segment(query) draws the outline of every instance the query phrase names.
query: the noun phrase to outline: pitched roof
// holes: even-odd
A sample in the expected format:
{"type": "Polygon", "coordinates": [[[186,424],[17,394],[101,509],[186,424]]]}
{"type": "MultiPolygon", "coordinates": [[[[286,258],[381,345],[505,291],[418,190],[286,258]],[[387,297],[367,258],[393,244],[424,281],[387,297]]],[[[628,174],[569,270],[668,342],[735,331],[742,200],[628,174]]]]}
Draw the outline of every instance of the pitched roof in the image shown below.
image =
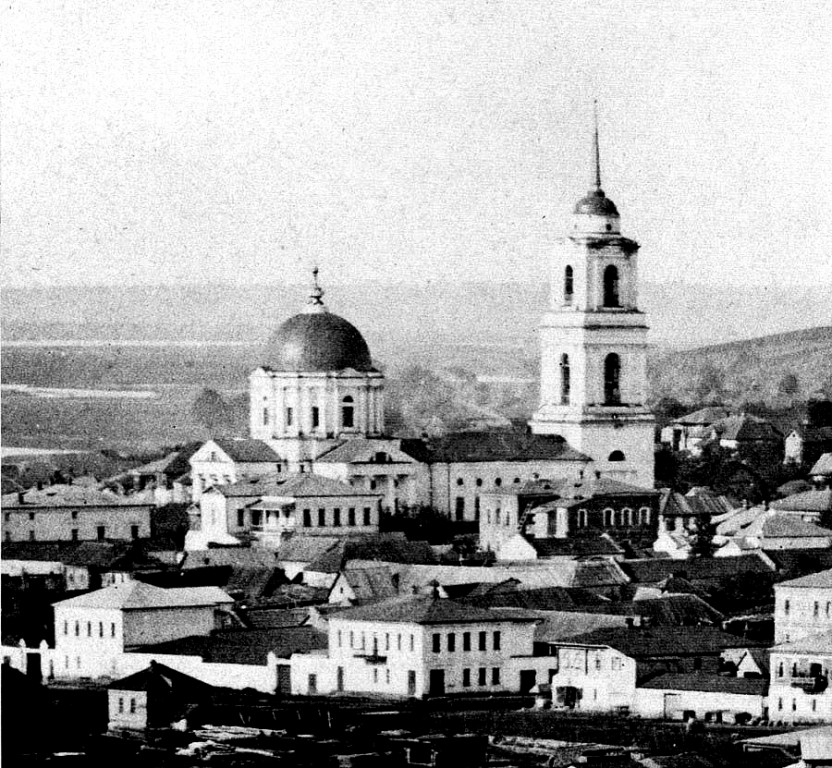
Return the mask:
{"type": "Polygon", "coordinates": [[[610,556],[623,555],[625,551],[620,547],[606,534],[590,537],[583,537],[579,539],[537,538],[530,536],[523,537],[534,549],[538,556],[543,558],[561,556],[585,557],[606,555],[610,556]]]}
{"type": "Polygon", "coordinates": [[[8,542],[3,544],[0,552],[4,560],[14,560],[50,562],[59,562],[67,565],[96,568],[100,570],[117,568],[122,569],[161,568],[165,565],[157,558],[147,553],[144,548],[134,546],[129,542],[94,542],[8,542]]]}
{"type": "Polygon", "coordinates": [[[265,665],[270,652],[281,658],[287,658],[293,654],[327,648],[327,634],[310,626],[301,626],[272,629],[241,629],[217,631],[208,636],[192,636],[157,644],[143,646],[136,652],[199,656],[207,663],[220,663],[265,665]]]}
{"type": "Polygon", "coordinates": [[[137,581],[133,581],[115,585],[52,604],[63,608],[119,609],[124,610],[208,606],[235,602],[225,592],[217,587],[203,587],[164,589],[137,581]]]}
{"type": "Polygon", "coordinates": [[[441,463],[544,460],[557,461],[575,461],[590,462],[590,458],[574,449],[559,435],[537,435],[511,431],[473,432],[456,432],[432,439],[427,444],[430,463],[441,463]]]}
{"type": "Polygon", "coordinates": [[[581,635],[570,638],[566,644],[612,647],[633,658],[672,657],[695,655],[718,655],[723,649],[764,645],[762,643],[737,637],[710,626],[681,627],[677,626],[636,628],[612,628],[600,629],[581,635]]]}
{"type": "Polygon", "coordinates": [[[262,477],[246,478],[234,483],[214,487],[216,491],[227,497],[247,497],[261,499],[276,498],[290,498],[348,496],[369,499],[379,498],[380,494],[360,490],[340,481],[310,473],[294,473],[292,474],[270,474],[262,477]]]}
{"type": "Polygon", "coordinates": [[[628,617],[624,616],[580,612],[546,611],[540,614],[543,619],[535,628],[535,642],[551,643],[586,634],[602,628],[619,627],[625,627],[628,617]]]}
{"type": "Polygon", "coordinates": [[[821,456],[810,470],[809,474],[813,476],[832,476],[832,453],[823,453],[821,456]]]}
{"type": "Polygon", "coordinates": [[[760,515],[750,524],[738,533],[745,537],[782,538],[816,538],[829,537],[832,541],[832,530],[827,529],[803,520],[792,514],[768,511],[760,515]]]}
{"type": "Polygon", "coordinates": [[[604,613],[610,615],[637,616],[648,617],[654,626],[721,626],[725,617],[701,598],[694,595],[672,595],[662,597],[620,602],[612,602],[590,606],[583,606],[582,610],[591,613],[604,613]]]}
{"type": "Polygon", "coordinates": [[[782,582],[775,587],[777,588],[785,587],[792,588],[819,588],[832,589],[832,569],[828,569],[823,571],[787,581],[782,582]]]}
{"type": "Polygon", "coordinates": [[[664,673],[638,684],[639,688],[679,691],[694,691],[735,694],[740,695],[765,696],[768,690],[768,681],[764,679],[745,678],[695,672],[696,673],[664,673]]]}
{"type": "Polygon", "coordinates": [[[413,623],[421,625],[459,624],[470,623],[490,623],[508,621],[527,623],[534,622],[535,618],[526,614],[503,614],[490,610],[468,605],[445,598],[439,598],[432,595],[411,595],[368,605],[350,608],[336,614],[331,618],[340,620],[397,623],[413,623]]]}
{"type": "Polygon", "coordinates": [[[729,416],[714,423],[711,428],[718,434],[720,439],[729,440],[746,440],[755,441],[759,440],[778,441],[782,439],[783,435],[771,422],[751,414],[742,414],[735,416],[729,416]]]}
{"type": "Polygon", "coordinates": [[[205,550],[187,552],[181,568],[187,570],[197,568],[221,566],[228,565],[234,567],[248,569],[274,569],[277,565],[277,558],[274,551],[259,547],[218,547],[205,550]]]}
{"type": "Polygon", "coordinates": [[[339,544],[341,538],[329,536],[294,536],[281,545],[276,557],[279,563],[295,562],[310,563],[316,560],[326,552],[339,544]]]}
{"type": "Polygon", "coordinates": [[[155,661],[151,661],[148,667],[133,674],[110,683],[107,687],[111,690],[122,691],[139,691],[158,690],[162,685],[171,692],[187,696],[205,696],[212,690],[212,686],[198,679],[185,674],[155,661]]]}
{"type": "Polygon", "coordinates": [[[826,654],[832,654],[832,630],[810,635],[796,640],[779,644],[772,648],[772,652],[785,653],[803,653],[826,654]]]}
{"type": "Polygon", "coordinates": [[[626,560],[619,563],[620,567],[634,582],[655,584],[672,575],[680,575],[695,584],[699,582],[714,582],[743,573],[772,573],[772,567],[756,552],[733,557],[688,559],[683,561],[658,558],[654,559],[626,560]]]}
{"type": "Polygon", "coordinates": [[[403,449],[404,441],[399,439],[369,439],[357,438],[344,441],[314,460],[315,462],[332,463],[368,463],[375,464],[376,455],[381,452],[386,454],[389,458],[384,464],[401,463],[411,464],[419,460],[403,449]]]}
{"type": "Polygon", "coordinates": [[[107,490],[100,490],[94,487],[74,485],[50,485],[40,490],[33,488],[23,492],[23,504],[20,500],[20,494],[16,493],[8,494],[2,497],[2,508],[7,509],[41,507],[58,507],[143,506],[150,507],[155,505],[151,495],[143,494],[134,494],[130,496],[121,496],[107,490]]]}
{"type": "Polygon", "coordinates": [[[280,462],[281,458],[268,444],[261,440],[249,439],[229,439],[217,438],[212,441],[235,462],[248,463],[273,463],[280,462]]]}
{"type": "Polygon", "coordinates": [[[535,508],[539,510],[568,506],[560,500],[573,501],[577,504],[593,497],[608,497],[659,496],[660,492],[653,489],[636,486],[609,477],[593,475],[578,481],[563,479],[552,480],[543,478],[503,487],[493,492],[503,495],[552,497],[552,501],[535,508]]]}
{"type": "Polygon", "coordinates": [[[511,588],[504,583],[494,584],[491,590],[481,589],[469,594],[459,601],[484,608],[509,607],[540,611],[584,611],[587,606],[599,606],[609,601],[588,590],[563,587],[545,587],[525,589],[515,581],[511,588]]]}
{"type": "Polygon", "coordinates": [[[377,568],[360,568],[343,570],[341,576],[353,591],[356,600],[363,603],[375,600],[388,599],[396,596],[397,592],[392,573],[389,567],[382,566],[377,568]]]}
{"type": "Polygon", "coordinates": [[[779,500],[772,502],[770,508],[783,511],[814,512],[821,512],[832,511],[832,486],[821,490],[810,490],[795,494],[779,500]]]}
{"type": "Polygon", "coordinates": [[[730,413],[729,409],[719,406],[708,406],[676,419],[674,423],[685,425],[709,425],[719,420],[727,417],[730,413]]]}
{"type": "Polygon", "coordinates": [[[351,561],[380,561],[379,566],[383,563],[434,564],[437,560],[434,552],[427,541],[412,541],[399,534],[386,533],[356,536],[339,540],[331,547],[322,552],[309,566],[307,570],[323,573],[338,573],[351,561]]]}

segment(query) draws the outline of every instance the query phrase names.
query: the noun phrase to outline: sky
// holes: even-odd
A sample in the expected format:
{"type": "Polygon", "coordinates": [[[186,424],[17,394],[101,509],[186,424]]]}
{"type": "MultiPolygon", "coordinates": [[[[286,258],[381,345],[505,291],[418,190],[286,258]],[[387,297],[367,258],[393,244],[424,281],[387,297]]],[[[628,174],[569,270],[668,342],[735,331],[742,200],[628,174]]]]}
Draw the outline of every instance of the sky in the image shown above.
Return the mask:
{"type": "Polygon", "coordinates": [[[0,129],[2,285],[6,287],[111,284],[298,283],[317,262],[323,282],[498,281],[546,279],[549,254],[568,224],[571,207],[589,186],[592,100],[598,98],[604,188],[621,210],[623,233],[639,241],[641,279],[659,283],[832,285],[832,18],[826,0],[665,0],[570,2],[566,0],[284,0],[58,1],[11,2],[2,13],[4,79],[0,129]]]}

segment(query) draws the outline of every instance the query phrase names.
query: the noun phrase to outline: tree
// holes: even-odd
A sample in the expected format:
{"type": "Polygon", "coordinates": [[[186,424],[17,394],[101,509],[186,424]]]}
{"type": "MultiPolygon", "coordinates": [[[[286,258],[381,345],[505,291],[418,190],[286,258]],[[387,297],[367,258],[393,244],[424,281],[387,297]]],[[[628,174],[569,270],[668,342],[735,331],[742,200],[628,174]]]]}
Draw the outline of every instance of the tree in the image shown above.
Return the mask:
{"type": "Polygon", "coordinates": [[[713,524],[709,515],[704,515],[697,518],[692,524],[690,531],[690,555],[693,557],[708,557],[712,555],[715,548],[713,540],[716,532],[716,528],[713,524]]]}
{"type": "Polygon", "coordinates": [[[701,403],[709,399],[720,399],[723,397],[725,388],[725,376],[723,370],[711,363],[707,363],[701,368],[695,388],[695,393],[697,398],[701,403]]]}
{"type": "Polygon", "coordinates": [[[225,430],[229,425],[231,420],[227,403],[217,391],[206,387],[197,397],[191,407],[191,415],[194,420],[212,432],[225,430]]]}

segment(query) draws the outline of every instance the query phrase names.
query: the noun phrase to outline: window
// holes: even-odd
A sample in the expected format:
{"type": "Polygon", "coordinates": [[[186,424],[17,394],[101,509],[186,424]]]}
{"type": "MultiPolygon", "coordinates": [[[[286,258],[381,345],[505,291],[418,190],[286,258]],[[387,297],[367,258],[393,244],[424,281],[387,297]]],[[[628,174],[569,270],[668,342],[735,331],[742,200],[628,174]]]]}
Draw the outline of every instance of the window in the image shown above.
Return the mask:
{"type": "Polygon", "coordinates": [[[790,611],[790,601],[787,599],[784,604],[784,612],[787,616],[788,615],[790,611]]]}
{"type": "Polygon", "coordinates": [[[783,709],[783,701],[782,697],[778,699],[778,710],[782,711],[783,709]]]}
{"type": "Polygon", "coordinates": [[[116,636],[116,625],[113,621],[113,623],[111,623],[111,638],[115,638],[116,636]]]}
{"type": "Polygon", "coordinates": [[[487,683],[487,668],[478,668],[478,686],[485,686],[487,683]]]}
{"type": "Polygon", "coordinates": [[[613,353],[606,356],[604,364],[604,405],[619,405],[621,402],[620,389],[620,359],[617,354],[613,353]]]}
{"type": "Polygon", "coordinates": [[[621,462],[625,461],[625,455],[621,450],[616,450],[611,452],[608,457],[608,461],[613,462],[621,462]]]}
{"type": "Polygon", "coordinates": [[[819,602],[815,601],[814,604],[813,615],[814,619],[819,617],[819,602]]]}
{"type": "Polygon", "coordinates": [[[30,521],[34,521],[35,519],[35,513],[31,512],[30,512],[28,516],[30,521]]]}
{"type": "Polygon", "coordinates": [[[397,651],[401,652],[402,650],[402,637],[401,633],[398,633],[397,638],[397,651]]]}
{"type": "Polygon", "coordinates": [[[341,524],[341,512],[340,508],[334,508],[333,511],[333,523],[332,523],[334,527],[339,527],[341,524]]]}
{"type": "Polygon", "coordinates": [[[499,686],[501,682],[500,668],[492,668],[492,685],[499,686]]]}
{"type": "Polygon", "coordinates": [[[500,487],[502,484],[502,479],[500,478],[496,478],[494,482],[495,486],[500,487]]]}
{"type": "Polygon", "coordinates": [[[237,511],[237,526],[242,529],[245,525],[245,511],[241,509],[237,511]]]}
{"type": "Polygon", "coordinates": [[[373,669],[373,679],[374,683],[378,683],[379,676],[378,675],[378,669],[377,667],[373,669]]]}
{"type": "Polygon", "coordinates": [[[487,634],[484,630],[479,633],[478,643],[478,647],[480,651],[486,651],[487,634]]]}
{"type": "Polygon", "coordinates": [[[569,356],[566,354],[562,354],[560,362],[561,382],[561,405],[568,405],[570,402],[570,390],[571,386],[570,379],[570,369],[569,356]]]}
{"type": "Polygon", "coordinates": [[[410,636],[410,651],[413,652],[415,648],[415,637],[412,633],[410,636]]]}
{"type": "Polygon", "coordinates": [[[311,410],[311,425],[313,429],[319,428],[320,424],[320,410],[318,406],[313,406],[311,410]]]}
{"type": "Polygon", "coordinates": [[[463,669],[462,683],[463,687],[471,687],[471,669],[467,668],[463,669]]]}
{"type": "Polygon", "coordinates": [[[326,514],[324,508],[318,508],[318,527],[326,527],[326,514]]]}
{"type": "Polygon", "coordinates": [[[371,508],[365,507],[363,511],[363,525],[367,526],[371,525],[371,508]]]}
{"type": "Polygon", "coordinates": [[[124,712],[124,702],[123,697],[119,697],[118,702],[118,712],[121,714],[125,713],[124,712]]]}
{"type": "Polygon", "coordinates": [[[500,631],[495,631],[493,634],[493,650],[497,651],[501,650],[501,635],[500,631]]]}
{"type": "Polygon", "coordinates": [[[456,634],[452,632],[447,634],[447,648],[448,652],[455,652],[456,648],[456,634]]]}
{"type": "Polygon", "coordinates": [[[92,622],[87,622],[87,636],[90,637],[92,636],[92,622]]]}
{"type": "Polygon", "coordinates": [[[303,510],[303,526],[309,528],[307,527],[311,527],[312,523],[311,514],[311,510],[307,508],[303,510]]]}
{"type": "Polygon", "coordinates": [[[77,520],[78,516],[78,512],[76,511],[72,511],[71,514],[71,519],[73,520],[77,520]]]}
{"type": "Polygon", "coordinates": [[[75,621],[75,635],[76,637],[80,636],[80,623],[79,621],[75,621]]]}
{"type": "Polygon", "coordinates": [[[99,622],[99,637],[102,638],[104,637],[104,622],[99,622]]]}
{"type": "Polygon", "coordinates": [[[79,535],[79,530],[76,528],[71,530],[71,540],[74,541],[78,541],[79,535]]]}
{"type": "Polygon", "coordinates": [[[471,651],[471,632],[464,632],[462,636],[463,640],[463,651],[471,651]]]}
{"type": "Polygon", "coordinates": [[[385,633],[385,649],[386,651],[390,651],[390,635],[389,633],[385,633]]]}
{"type": "Polygon", "coordinates": [[[294,418],[294,412],[292,407],[287,407],[285,412],[286,416],[286,427],[293,426],[294,418]]]}
{"type": "Polygon", "coordinates": [[[355,508],[349,508],[348,513],[348,526],[356,526],[356,512],[355,508]]]}
{"type": "Polygon", "coordinates": [[[462,496],[457,496],[455,502],[455,518],[459,521],[464,520],[465,502],[465,498],[462,496]]]}
{"type": "Polygon", "coordinates": [[[475,520],[480,520],[480,510],[481,502],[479,496],[475,496],[474,503],[474,516],[475,520]]]}
{"type": "Polygon", "coordinates": [[[349,634],[350,648],[354,648],[355,638],[354,632],[352,631],[351,630],[349,634]]]}
{"type": "Polygon", "coordinates": [[[385,675],[386,683],[389,684],[391,679],[389,667],[385,669],[385,675]]]}
{"type": "Polygon", "coordinates": [[[483,485],[483,481],[482,478],[477,478],[475,482],[475,483],[477,487],[481,487],[483,485]]]}
{"type": "Polygon", "coordinates": [[[133,696],[130,699],[130,713],[135,715],[136,711],[136,700],[133,696]]]}
{"type": "Polygon", "coordinates": [[[63,624],[63,634],[66,636],[70,635],[69,634],[69,625],[68,621],[64,621],[63,624]]]}
{"type": "Polygon", "coordinates": [[[617,267],[610,265],[605,268],[603,279],[604,284],[603,287],[604,298],[603,305],[606,307],[619,307],[619,273],[617,267]]]}
{"type": "Polygon", "coordinates": [[[29,533],[29,540],[31,541],[35,541],[36,539],[35,532],[34,530],[30,530],[29,533]]]}
{"type": "Polygon", "coordinates": [[[571,304],[572,302],[574,290],[574,273],[571,265],[566,265],[564,273],[564,304],[571,304]]]}
{"type": "Polygon", "coordinates": [[[342,427],[350,429],[354,427],[354,411],[353,398],[350,396],[343,397],[341,410],[342,414],[342,427]]]}
{"type": "Polygon", "coordinates": [[[438,633],[434,633],[432,636],[432,647],[433,653],[441,653],[441,635],[438,633]]]}
{"type": "Polygon", "coordinates": [[[251,523],[252,527],[257,527],[261,525],[262,518],[262,514],[260,510],[252,509],[250,515],[251,523]]]}
{"type": "Polygon", "coordinates": [[[131,533],[131,538],[135,540],[139,538],[139,529],[140,531],[139,525],[131,525],[130,529],[131,533]]]}
{"type": "Polygon", "coordinates": [[[463,486],[464,484],[464,479],[460,477],[461,478],[457,478],[456,483],[457,486],[463,486]]]}
{"type": "Polygon", "coordinates": [[[106,536],[106,527],[102,525],[98,525],[96,529],[97,535],[97,540],[101,541],[105,540],[106,536]]]}

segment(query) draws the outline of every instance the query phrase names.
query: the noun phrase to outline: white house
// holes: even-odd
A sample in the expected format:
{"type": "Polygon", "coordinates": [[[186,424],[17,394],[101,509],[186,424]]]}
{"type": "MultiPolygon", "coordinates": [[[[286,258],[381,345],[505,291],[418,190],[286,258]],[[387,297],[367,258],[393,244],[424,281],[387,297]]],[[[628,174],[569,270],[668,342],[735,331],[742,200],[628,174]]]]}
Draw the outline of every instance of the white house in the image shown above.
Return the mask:
{"type": "Polygon", "coordinates": [[[829,675],[832,668],[832,633],[826,621],[827,630],[773,646],[770,656],[771,680],[769,692],[769,716],[771,720],[798,723],[832,722],[832,690],[829,686],[829,675]]]}
{"type": "Polygon", "coordinates": [[[548,675],[551,659],[534,655],[534,626],[540,619],[526,612],[481,609],[460,604],[441,596],[436,591],[431,595],[414,595],[348,609],[331,615],[328,624],[328,651],[315,654],[292,655],[292,693],[304,695],[345,692],[417,697],[471,693],[530,690],[538,681],[538,675],[548,675]]]}
{"type": "Polygon", "coordinates": [[[775,596],[775,643],[783,643],[796,640],[823,631],[832,630],[832,568],[821,572],[776,584],[774,588],[775,596]]]}
{"type": "Polygon", "coordinates": [[[196,451],[189,460],[193,484],[192,492],[194,500],[198,500],[204,491],[210,488],[231,484],[246,478],[257,478],[285,471],[285,464],[277,453],[264,441],[256,439],[216,439],[209,440],[196,451]]]}
{"type": "Polygon", "coordinates": [[[216,587],[162,589],[136,581],[131,581],[54,603],[55,626],[54,675],[59,678],[94,678],[110,676],[115,668],[114,664],[119,656],[129,649],[193,635],[207,635],[219,626],[218,612],[234,603],[223,590],[216,587]]]}
{"type": "Polygon", "coordinates": [[[200,497],[200,511],[196,520],[192,515],[192,526],[186,537],[186,550],[205,549],[209,543],[240,544],[240,536],[250,536],[259,545],[276,550],[293,536],[341,536],[374,533],[378,531],[381,494],[360,490],[338,480],[307,473],[301,473],[246,480],[209,489],[200,497]]]}

